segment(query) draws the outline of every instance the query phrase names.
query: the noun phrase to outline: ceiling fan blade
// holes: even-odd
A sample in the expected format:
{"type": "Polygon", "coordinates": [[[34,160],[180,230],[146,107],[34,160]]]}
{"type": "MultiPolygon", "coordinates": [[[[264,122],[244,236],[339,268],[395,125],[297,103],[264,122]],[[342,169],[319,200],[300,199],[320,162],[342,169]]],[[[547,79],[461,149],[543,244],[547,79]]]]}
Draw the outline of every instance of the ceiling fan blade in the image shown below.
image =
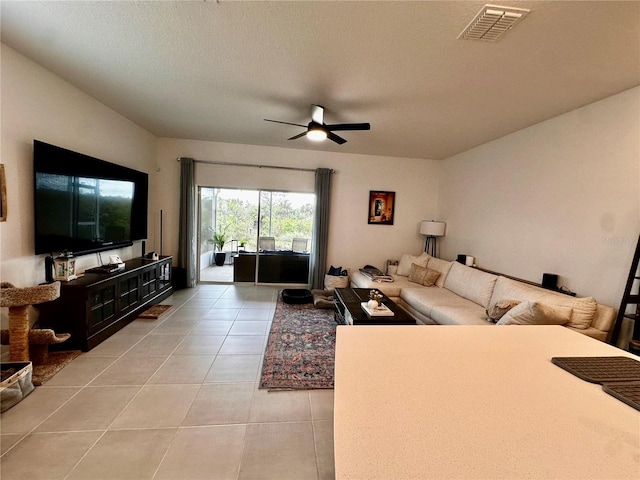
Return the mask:
{"type": "Polygon", "coordinates": [[[348,123],[346,124],[342,124],[324,125],[325,128],[330,131],[335,131],[358,130],[370,130],[370,123],[348,123]]]}
{"type": "Polygon", "coordinates": [[[294,140],[300,138],[304,136],[309,132],[305,131],[288,139],[289,140],[294,140]]]}
{"type": "Polygon", "coordinates": [[[312,121],[321,125],[324,123],[324,107],[320,106],[321,105],[312,104],[311,107],[311,117],[312,121]]]}
{"type": "Polygon", "coordinates": [[[331,140],[340,145],[341,145],[347,142],[347,140],[329,131],[327,133],[327,138],[331,140]]]}
{"type": "Polygon", "coordinates": [[[306,125],[304,125],[287,122],[274,120],[268,119],[264,119],[264,121],[272,122],[277,123],[290,125],[297,126],[305,128],[308,126],[306,125]]]}

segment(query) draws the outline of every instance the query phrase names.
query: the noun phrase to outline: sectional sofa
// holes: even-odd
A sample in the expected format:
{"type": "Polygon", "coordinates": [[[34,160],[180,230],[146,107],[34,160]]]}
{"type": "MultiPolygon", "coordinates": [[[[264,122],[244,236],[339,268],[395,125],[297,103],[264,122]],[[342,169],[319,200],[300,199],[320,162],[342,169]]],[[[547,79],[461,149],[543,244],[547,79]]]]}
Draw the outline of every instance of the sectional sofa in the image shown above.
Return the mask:
{"type": "Polygon", "coordinates": [[[355,288],[368,288],[380,290],[423,324],[464,325],[554,324],[561,325],[605,342],[615,320],[616,310],[608,306],[598,304],[593,297],[575,297],[463,265],[457,262],[439,259],[424,253],[418,256],[403,254],[397,265],[390,265],[387,273],[393,277],[393,282],[376,282],[360,272],[351,273],[350,284],[355,288]]]}

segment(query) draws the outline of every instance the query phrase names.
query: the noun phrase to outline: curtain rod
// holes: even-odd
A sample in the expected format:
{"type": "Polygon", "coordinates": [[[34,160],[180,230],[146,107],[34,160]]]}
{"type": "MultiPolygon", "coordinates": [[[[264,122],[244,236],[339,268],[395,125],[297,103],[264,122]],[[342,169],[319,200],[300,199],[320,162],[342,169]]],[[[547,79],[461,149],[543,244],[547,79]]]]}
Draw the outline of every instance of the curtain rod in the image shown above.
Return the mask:
{"type": "MultiPolygon", "coordinates": [[[[268,165],[263,165],[243,163],[226,162],[220,161],[198,160],[194,159],[194,163],[201,163],[217,165],[237,166],[244,167],[264,168],[277,169],[312,172],[316,172],[316,169],[311,169],[295,167],[276,166],[268,165]]],[[[180,162],[181,157],[177,157],[177,161],[180,162]]],[[[331,169],[331,173],[335,173],[335,170],[331,169]]]]}

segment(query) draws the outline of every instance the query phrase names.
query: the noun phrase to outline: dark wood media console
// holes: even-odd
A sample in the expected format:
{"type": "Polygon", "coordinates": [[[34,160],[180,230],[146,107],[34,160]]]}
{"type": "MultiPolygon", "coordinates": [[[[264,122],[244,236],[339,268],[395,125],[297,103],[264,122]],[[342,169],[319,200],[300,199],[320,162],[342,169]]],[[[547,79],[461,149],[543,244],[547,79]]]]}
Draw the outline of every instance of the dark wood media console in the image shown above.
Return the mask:
{"type": "Polygon", "coordinates": [[[50,328],[59,333],[71,333],[70,340],[58,345],[62,350],[77,349],[88,351],[128,324],[146,309],[172,294],[171,271],[172,256],[168,256],[155,260],[139,258],[126,261],[124,269],[113,273],[86,273],[80,278],[67,282],[62,282],[60,299],[40,305],[40,316],[38,321],[40,328],[50,328]]]}

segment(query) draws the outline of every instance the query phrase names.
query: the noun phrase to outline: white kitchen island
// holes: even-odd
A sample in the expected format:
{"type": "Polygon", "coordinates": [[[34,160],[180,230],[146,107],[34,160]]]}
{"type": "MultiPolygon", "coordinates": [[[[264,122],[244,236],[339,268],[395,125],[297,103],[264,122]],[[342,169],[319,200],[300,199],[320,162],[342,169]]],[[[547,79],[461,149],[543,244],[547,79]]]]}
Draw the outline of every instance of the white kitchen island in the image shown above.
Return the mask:
{"type": "Polygon", "coordinates": [[[337,332],[334,404],[334,439],[336,479],[345,479],[512,479],[636,479],[640,478],[640,412],[604,392],[601,386],[584,381],[550,362],[553,356],[636,356],[560,326],[339,326],[337,332]]]}

